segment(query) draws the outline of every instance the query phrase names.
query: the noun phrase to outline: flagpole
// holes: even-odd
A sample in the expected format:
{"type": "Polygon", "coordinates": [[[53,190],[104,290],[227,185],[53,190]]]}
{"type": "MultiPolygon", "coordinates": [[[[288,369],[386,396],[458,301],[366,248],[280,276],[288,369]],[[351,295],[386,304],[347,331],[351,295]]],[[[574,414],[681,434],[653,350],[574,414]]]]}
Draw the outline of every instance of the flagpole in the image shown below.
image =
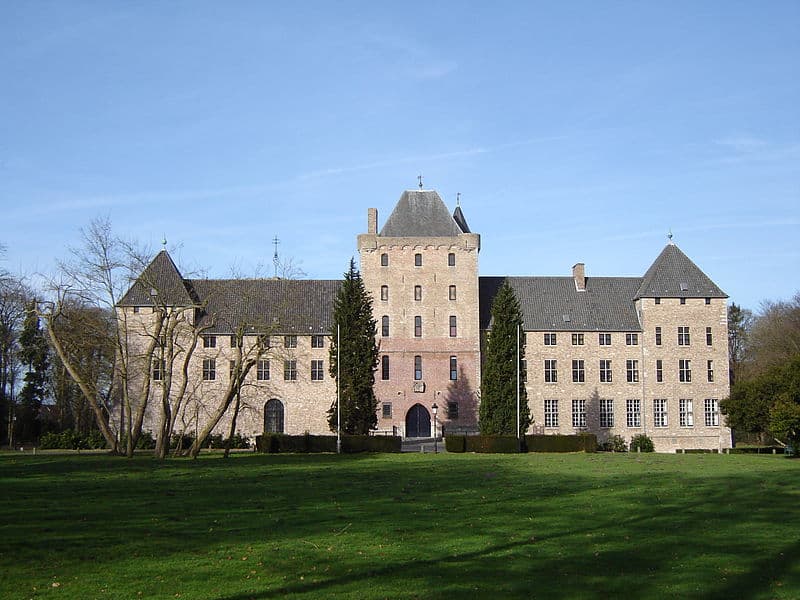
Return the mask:
{"type": "Polygon", "coordinates": [[[341,369],[340,352],[341,348],[340,343],[340,326],[337,322],[337,454],[341,454],[341,421],[340,398],[340,375],[341,369]]]}

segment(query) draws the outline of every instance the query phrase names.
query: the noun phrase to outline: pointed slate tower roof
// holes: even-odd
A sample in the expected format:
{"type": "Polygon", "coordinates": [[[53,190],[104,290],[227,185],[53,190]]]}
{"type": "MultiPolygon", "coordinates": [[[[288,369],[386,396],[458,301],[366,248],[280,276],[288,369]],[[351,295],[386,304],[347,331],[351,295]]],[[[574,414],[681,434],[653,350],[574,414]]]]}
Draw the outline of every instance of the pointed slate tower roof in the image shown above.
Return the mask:
{"type": "Polygon", "coordinates": [[[153,293],[157,294],[159,303],[175,306],[188,306],[194,304],[193,300],[185,281],[166,250],[161,250],[137,279],[119,303],[119,306],[150,306],[154,304],[152,297],[153,293]]]}
{"type": "Polygon", "coordinates": [[[460,206],[457,206],[453,214],[453,218],[464,234],[465,233],[471,233],[467,223],[460,206]]]}
{"type": "Polygon", "coordinates": [[[456,236],[460,234],[469,232],[462,214],[457,208],[457,214],[461,214],[461,224],[451,215],[437,192],[430,190],[408,190],[403,193],[393,211],[378,235],[384,237],[439,237],[456,236]]]}
{"type": "Polygon", "coordinates": [[[650,267],[646,273],[636,295],[636,299],[654,297],[704,297],[727,298],[728,296],[679,249],[676,245],[670,242],[663,250],[650,267]]]}

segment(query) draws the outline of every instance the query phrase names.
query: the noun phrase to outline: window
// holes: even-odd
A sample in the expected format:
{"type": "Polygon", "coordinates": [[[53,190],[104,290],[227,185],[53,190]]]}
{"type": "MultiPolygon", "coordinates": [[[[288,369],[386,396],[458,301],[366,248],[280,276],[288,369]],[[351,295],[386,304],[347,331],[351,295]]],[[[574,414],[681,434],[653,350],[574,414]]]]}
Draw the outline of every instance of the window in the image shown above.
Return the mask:
{"type": "Polygon", "coordinates": [[[388,402],[384,402],[383,404],[382,402],[382,418],[387,419],[391,419],[392,417],[392,404],[388,402]]]}
{"type": "Polygon", "coordinates": [[[380,257],[380,262],[381,266],[385,267],[389,265],[389,259],[388,254],[384,253],[382,253],[380,257]]]}
{"type": "Polygon", "coordinates": [[[140,307],[138,306],[134,306],[133,308],[133,312],[134,314],[138,314],[140,311],[140,307]]]}
{"type": "Polygon", "coordinates": [[[659,382],[663,382],[663,360],[661,359],[657,359],[656,362],[656,381],[659,382]]]}
{"type": "Polygon", "coordinates": [[[459,406],[458,402],[452,401],[447,401],[447,418],[451,420],[457,420],[459,417],[459,406]]]}
{"type": "Polygon", "coordinates": [[[690,345],[690,335],[688,326],[678,326],[678,346],[686,346],[690,345]]]}
{"type": "Polygon", "coordinates": [[[714,364],[713,360],[707,360],[707,378],[708,382],[714,382],[714,364]]]}
{"type": "Polygon", "coordinates": [[[572,399],[572,424],[573,428],[586,428],[586,399],[572,399]]]}
{"type": "Polygon", "coordinates": [[[311,335],[311,348],[324,348],[324,341],[325,335],[311,335]]]}
{"type": "Polygon", "coordinates": [[[572,345],[575,346],[583,346],[584,344],[584,334],[582,333],[573,333],[571,337],[572,337],[572,345]]]}
{"type": "Polygon", "coordinates": [[[414,380],[418,381],[422,380],[423,375],[422,362],[422,357],[417,354],[414,358],[414,380]]]}
{"type": "Polygon", "coordinates": [[[389,315],[384,315],[381,319],[381,333],[382,337],[389,337],[389,315]]]}
{"type": "Polygon", "coordinates": [[[554,346],[557,345],[557,334],[555,333],[545,333],[544,336],[544,345],[550,346],[554,346]]]}
{"type": "Polygon", "coordinates": [[[558,427],[558,400],[554,399],[548,399],[544,401],[545,427],[554,428],[558,427]]]}
{"type": "Polygon", "coordinates": [[[449,288],[449,300],[453,301],[457,299],[456,290],[456,286],[454,285],[450,285],[449,288]]]}
{"type": "Polygon", "coordinates": [[[296,360],[284,360],[284,381],[293,381],[297,380],[296,360]]]}
{"type": "Polygon", "coordinates": [[[680,303],[681,305],[685,305],[686,303],[686,299],[685,297],[681,297],[680,299],[680,303]]]}
{"type": "Polygon", "coordinates": [[[323,360],[311,360],[311,381],[323,381],[324,375],[323,360]]]}
{"type": "Polygon", "coordinates": [[[422,316],[414,316],[414,337],[422,337],[422,316]]]}
{"type": "Polygon", "coordinates": [[[704,420],[706,426],[719,426],[719,414],[718,399],[704,399],[704,420]]]}
{"type": "Polygon", "coordinates": [[[288,335],[284,336],[284,347],[287,348],[296,348],[297,346],[297,336],[295,335],[288,335]]]}
{"type": "Polygon", "coordinates": [[[655,330],[655,345],[660,346],[662,345],[662,331],[661,327],[656,327],[655,330]]]}
{"type": "Polygon", "coordinates": [[[457,356],[450,356],[449,364],[450,378],[451,381],[456,381],[458,378],[458,371],[457,356]]]}
{"type": "Polygon", "coordinates": [[[236,335],[230,335],[230,341],[229,339],[230,346],[231,348],[242,347],[242,338],[236,335]]]}
{"type": "Polygon", "coordinates": [[[668,423],[667,410],[667,399],[653,399],[653,419],[654,427],[667,427],[668,423]]]}
{"type": "Polygon", "coordinates": [[[215,359],[203,359],[202,375],[202,379],[206,381],[214,381],[216,378],[216,363],[215,359]]]}
{"type": "Polygon", "coordinates": [[[457,337],[457,318],[454,314],[449,317],[449,337],[457,337]]]}
{"type": "Polygon", "coordinates": [[[661,299],[660,297],[656,297],[654,298],[654,302],[656,305],[660,305],[661,303],[661,299]]]}
{"type": "Polygon", "coordinates": [[[611,344],[611,334],[609,333],[601,333],[598,335],[599,341],[599,345],[602,346],[610,346],[611,344]]]}
{"type": "Polygon", "coordinates": [[[635,383],[639,381],[638,360],[626,360],[626,374],[627,382],[631,383],[635,383]]]}
{"type": "Polygon", "coordinates": [[[257,366],[257,381],[266,381],[270,380],[270,361],[263,359],[258,361],[257,366]]]}
{"type": "Polygon", "coordinates": [[[693,403],[692,399],[679,399],[679,409],[680,427],[693,427],[693,403]]]}
{"type": "Polygon", "coordinates": [[[706,343],[709,347],[713,345],[713,337],[712,328],[710,327],[706,327],[706,343]]]}
{"type": "Polygon", "coordinates": [[[258,339],[258,344],[262,347],[260,348],[269,349],[271,346],[271,336],[267,335],[259,335],[257,339],[258,339]]]}
{"type": "Polygon", "coordinates": [[[585,376],[584,359],[579,359],[577,360],[572,360],[572,381],[582,383],[585,381],[585,376]]]}
{"type": "Polygon", "coordinates": [[[414,300],[417,301],[421,301],[422,299],[422,287],[419,285],[415,285],[414,288],[414,300]]]}
{"type": "Polygon", "coordinates": [[[612,381],[612,373],[611,360],[600,360],[600,368],[599,372],[600,378],[600,382],[611,383],[612,381]]]}
{"type": "Polygon", "coordinates": [[[711,298],[709,297],[707,297],[703,300],[705,300],[705,305],[710,305],[711,303],[711,298]]]}
{"type": "Polygon", "coordinates": [[[268,433],[284,433],[284,408],[281,401],[273,398],[268,401],[265,405],[264,430],[268,433]]]}
{"type": "Polygon", "coordinates": [[[203,336],[203,347],[206,348],[215,348],[216,346],[216,336],[203,336]]]}
{"type": "Polygon", "coordinates": [[[388,355],[383,355],[381,358],[381,379],[385,381],[390,379],[390,360],[388,355]]]}
{"type": "Polygon", "coordinates": [[[230,379],[234,379],[236,368],[236,361],[234,360],[229,360],[229,377],[230,379]]]}
{"type": "Polygon", "coordinates": [[[160,381],[164,379],[165,373],[165,359],[153,359],[152,364],[152,381],[160,381]]]}
{"type": "Polygon", "coordinates": [[[414,256],[414,262],[416,267],[418,267],[422,266],[422,254],[418,253],[417,252],[414,256]]]}
{"type": "Polygon", "coordinates": [[[679,359],[679,382],[691,382],[691,361],[688,359],[679,359]]]}
{"type": "Polygon", "coordinates": [[[544,382],[555,383],[557,382],[557,360],[553,359],[546,359],[544,362],[544,382]]]}
{"type": "Polygon", "coordinates": [[[614,427],[613,400],[611,399],[600,399],[600,427],[609,428],[614,427]]]}
{"type": "Polygon", "coordinates": [[[454,253],[449,253],[448,256],[448,266],[455,266],[456,262],[456,258],[454,253]]]}
{"type": "Polygon", "coordinates": [[[389,293],[387,285],[382,285],[380,289],[380,297],[381,301],[388,301],[388,293],[389,293]]]}
{"type": "Polygon", "coordinates": [[[634,346],[638,345],[638,334],[636,333],[627,333],[626,336],[626,345],[630,346],[634,346]]]}
{"type": "Polygon", "coordinates": [[[641,402],[637,399],[626,400],[627,420],[627,427],[641,427],[641,402]]]}

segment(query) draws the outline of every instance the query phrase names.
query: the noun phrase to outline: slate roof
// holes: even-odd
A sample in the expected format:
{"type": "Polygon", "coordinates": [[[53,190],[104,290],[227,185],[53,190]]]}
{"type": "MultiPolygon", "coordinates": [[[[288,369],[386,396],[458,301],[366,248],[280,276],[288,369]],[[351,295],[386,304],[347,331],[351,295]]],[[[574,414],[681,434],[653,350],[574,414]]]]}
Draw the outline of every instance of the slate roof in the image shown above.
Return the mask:
{"type": "Polygon", "coordinates": [[[467,223],[460,206],[457,206],[453,214],[453,218],[463,233],[471,233],[467,223]]]}
{"type": "Polygon", "coordinates": [[[174,306],[185,306],[194,304],[196,300],[192,296],[190,291],[171,258],[165,250],[161,250],[137,279],[118,304],[122,306],[153,306],[152,293],[157,293],[159,303],[174,306]]]}
{"type": "Polygon", "coordinates": [[[706,297],[725,298],[729,297],[674,244],[670,243],[664,248],[643,277],[642,283],[636,294],[635,298],[664,297],[706,297]]]}
{"type": "Polygon", "coordinates": [[[403,193],[379,234],[383,237],[440,237],[455,236],[469,231],[461,212],[458,208],[456,213],[461,215],[461,226],[450,213],[437,192],[430,190],[408,190],[403,193]]]}
{"type": "Polygon", "coordinates": [[[479,277],[480,314],[480,329],[489,329],[491,324],[491,307],[495,296],[504,281],[508,281],[515,293],[523,314],[524,329],[528,331],[641,331],[640,325],[634,304],[634,297],[643,279],[634,277],[586,277],[586,291],[578,292],[573,277],[479,277]]]}

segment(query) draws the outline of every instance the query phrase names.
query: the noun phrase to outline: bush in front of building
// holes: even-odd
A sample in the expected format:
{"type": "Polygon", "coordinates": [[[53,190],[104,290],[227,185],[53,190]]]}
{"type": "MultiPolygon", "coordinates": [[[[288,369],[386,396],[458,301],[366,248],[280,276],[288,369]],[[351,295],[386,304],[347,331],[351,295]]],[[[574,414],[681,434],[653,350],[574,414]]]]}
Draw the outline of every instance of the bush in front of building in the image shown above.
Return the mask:
{"type": "Polygon", "coordinates": [[[600,445],[600,449],[603,451],[614,452],[627,452],[628,448],[627,443],[623,437],[619,435],[613,435],[600,445]]]}
{"type": "Polygon", "coordinates": [[[465,452],[466,442],[466,435],[449,434],[444,437],[446,451],[453,453],[461,453],[465,452]]]}
{"type": "Polygon", "coordinates": [[[630,452],[654,452],[654,442],[645,434],[638,434],[632,437],[630,445],[630,452]]]}
{"type": "MultiPolygon", "coordinates": [[[[336,452],[336,436],[309,435],[264,434],[256,437],[256,447],[259,452],[266,453],[313,453],[336,452]]],[[[393,453],[401,451],[402,439],[396,436],[342,436],[342,452],[348,453],[371,452],[393,453]]]]}
{"type": "Polygon", "coordinates": [[[106,443],[105,439],[99,431],[92,431],[87,434],[82,434],[69,429],[59,433],[46,433],[41,436],[39,446],[43,449],[101,449],[106,447],[106,443]]]}
{"type": "Polygon", "coordinates": [[[597,439],[595,434],[580,434],[576,435],[525,435],[525,444],[528,452],[595,452],[597,448],[597,439]]]}
{"type": "Polygon", "coordinates": [[[519,441],[516,436],[499,435],[481,435],[477,436],[466,436],[465,441],[465,452],[488,453],[516,453],[520,452],[519,441]]]}

